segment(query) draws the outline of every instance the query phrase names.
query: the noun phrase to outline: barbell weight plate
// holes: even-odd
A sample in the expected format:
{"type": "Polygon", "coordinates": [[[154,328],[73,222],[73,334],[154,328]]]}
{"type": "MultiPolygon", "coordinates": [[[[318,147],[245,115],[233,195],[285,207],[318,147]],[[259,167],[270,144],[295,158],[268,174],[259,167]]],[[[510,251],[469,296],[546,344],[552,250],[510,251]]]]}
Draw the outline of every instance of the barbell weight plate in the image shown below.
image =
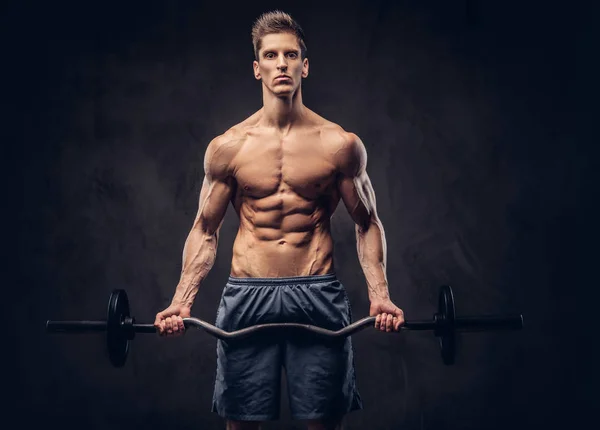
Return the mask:
{"type": "Polygon", "coordinates": [[[122,367],[125,363],[128,354],[129,346],[129,340],[126,333],[123,329],[122,324],[125,318],[130,316],[130,310],[128,298],[125,290],[119,289],[115,289],[111,294],[109,298],[106,327],[107,331],[106,337],[107,343],[107,348],[110,361],[114,367],[122,367]]]}
{"type": "Polygon", "coordinates": [[[452,288],[447,285],[443,285],[440,289],[438,303],[438,312],[441,325],[436,336],[439,336],[439,341],[441,352],[441,354],[444,364],[449,365],[454,364],[456,352],[455,323],[455,303],[452,288]]]}

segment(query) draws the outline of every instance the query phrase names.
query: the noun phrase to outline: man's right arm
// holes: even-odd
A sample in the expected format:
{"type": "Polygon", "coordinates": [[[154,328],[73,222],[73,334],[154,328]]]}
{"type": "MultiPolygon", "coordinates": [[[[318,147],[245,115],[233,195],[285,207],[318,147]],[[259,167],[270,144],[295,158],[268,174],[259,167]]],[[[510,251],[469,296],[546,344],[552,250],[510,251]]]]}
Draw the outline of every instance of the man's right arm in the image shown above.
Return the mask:
{"type": "Polygon", "coordinates": [[[205,175],[201,189],[199,203],[199,208],[191,230],[186,240],[183,252],[182,270],[179,282],[176,288],[171,304],[191,308],[200,285],[207,275],[214,263],[216,256],[218,241],[218,233],[235,187],[234,178],[230,175],[231,155],[231,142],[226,140],[222,135],[210,142],[205,154],[204,165],[205,175]]]}

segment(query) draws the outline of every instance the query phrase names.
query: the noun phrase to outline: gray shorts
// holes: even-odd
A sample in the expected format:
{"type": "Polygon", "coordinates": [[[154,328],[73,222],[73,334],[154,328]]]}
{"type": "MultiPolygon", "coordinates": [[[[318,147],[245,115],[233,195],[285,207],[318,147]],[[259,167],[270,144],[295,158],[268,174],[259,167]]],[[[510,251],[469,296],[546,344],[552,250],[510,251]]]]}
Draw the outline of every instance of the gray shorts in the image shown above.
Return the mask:
{"type": "MultiPolygon", "coordinates": [[[[278,420],[280,411],[280,387],[282,366],[285,370],[291,418],[300,420],[339,417],[353,410],[362,409],[362,402],[356,387],[353,352],[350,338],[328,340],[300,330],[288,330],[255,335],[241,340],[217,341],[217,368],[212,410],[224,418],[246,421],[278,420]]],[[[224,289],[216,317],[216,326],[229,331],[257,324],[283,322],[310,324],[333,330],[337,330],[351,323],[351,310],[345,290],[334,274],[326,275],[277,278],[230,278],[224,289]]]]}

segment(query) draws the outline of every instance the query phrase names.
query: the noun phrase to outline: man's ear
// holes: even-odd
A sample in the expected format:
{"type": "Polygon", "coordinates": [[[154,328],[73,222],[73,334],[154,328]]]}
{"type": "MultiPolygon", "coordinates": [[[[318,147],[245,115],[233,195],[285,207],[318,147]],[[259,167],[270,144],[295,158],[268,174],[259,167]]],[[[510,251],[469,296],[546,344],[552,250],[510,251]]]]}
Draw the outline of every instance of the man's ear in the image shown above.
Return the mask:
{"type": "Polygon", "coordinates": [[[302,77],[305,78],[308,76],[309,72],[309,65],[308,58],[306,58],[303,60],[302,77]]]}
{"type": "Polygon", "coordinates": [[[253,61],[253,65],[254,75],[256,80],[260,80],[261,78],[261,76],[259,70],[259,65],[257,60],[253,61]]]}

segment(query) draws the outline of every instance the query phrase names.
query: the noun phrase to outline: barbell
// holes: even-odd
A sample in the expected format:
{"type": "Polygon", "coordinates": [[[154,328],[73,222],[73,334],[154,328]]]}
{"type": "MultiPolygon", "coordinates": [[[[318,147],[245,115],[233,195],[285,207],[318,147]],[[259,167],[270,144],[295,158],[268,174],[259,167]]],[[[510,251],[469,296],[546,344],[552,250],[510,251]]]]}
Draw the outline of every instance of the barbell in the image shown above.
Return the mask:
{"type": "MultiPolygon", "coordinates": [[[[431,320],[406,321],[400,330],[432,330],[435,337],[438,337],[441,354],[444,364],[449,365],[454,364],[456,353],[456,331],[519,330],[523,328],[523,318],[521,314],[476,316],[456,316],[454,295],[451,286],[445,285],[440,288],[438,298],[438,309],[431,320]]],[[[124,366],[130,347],[130,341],[134,339],[136,333],[157,333],[153,324],[138,324],[131,315],[128,297],[124,289],[114,289],[109,297],[106,321],[46,321],[46,329],[47,333],[81,333],[106,332],[106,339],[108,355],[111,364],[116,367],[124,366]]],[[[369,326],[373,326],[376,318],[372,316],[361,319],[337,331],[300,323],[270,323],[251,326],[239,330],[228,332],[197,318],[183,318],[184,326],[204,329],[208,333],[221,340],[232,341],[270,330],[299,329],[312,333],[317,336],[331,339],[347,337],[369,326]]]]}

